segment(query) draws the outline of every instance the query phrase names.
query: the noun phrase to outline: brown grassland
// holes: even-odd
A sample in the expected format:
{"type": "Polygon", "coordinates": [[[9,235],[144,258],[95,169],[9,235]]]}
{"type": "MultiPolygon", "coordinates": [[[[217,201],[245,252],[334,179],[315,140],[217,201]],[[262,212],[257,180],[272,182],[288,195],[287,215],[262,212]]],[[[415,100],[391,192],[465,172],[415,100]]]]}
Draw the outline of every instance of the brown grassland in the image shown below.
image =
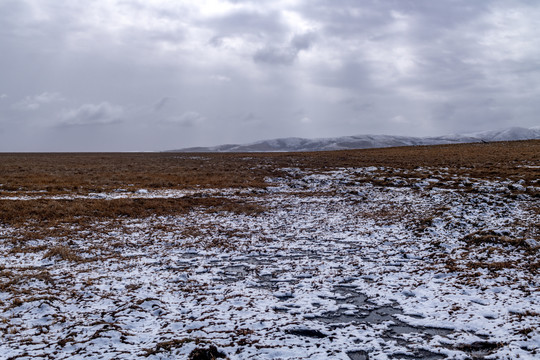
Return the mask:
{"type": "MultiPolygon", "coordinates": [[[[506,179],[516,181],[521,180],[524,187],[538,187],[540,180],[540,140],[481,144],[468,144],[302,153],[191,153],[33,153],[0,153],[0,224],[21,225],[31,220],[45,223],[72,222],[76,219],[109,219],[117,217],[140,217],[184,213],[195,207],[216,211],[223,210],[252,213],[263,210],[246,202],[228,199],[223,196],[210,197],[206,194],[196,194],[197,189],[258,189],[267,187],[265,177],[288,176],[281,169],[292,167],[314,171],[326,171],[338,168],[375,166],[384,167],[377,180],[359,178],[358,181],[370,181],[384,186],[386,177],[397,176],[404,178],[423,178],[434,174],[446,179],[460,177],[489,180],[506,179]],[[39,199],[24,201],[1,199],[6,196],[59,195],[84,195],[95,192],[125,191],[134,192],[140,189],[189,189],[195,191],[194,195],[178,199],[120,199],[104,201],[97,199],[71,199],[67,200],[39,199]],[[425,168],[432,170],[426,175],[425,168]]],[[[529,195],[540,197],[537,193],[529,195]]]]}
{"type": "Polygon", "coordinates": [[[414,170],[420,168],[447,168],[449,173],[483,179],[506,178],[524,179],[527,185],[537,180],[540,174],[540,169],[526,166],[538,166],[540,155],[540,140],[505,142],[483,144],[469,144],[405,147],[322,152],[294,153],[176,153],[172,152],[158,153],[0,153],[0,190],[12,192],[45,191],[52,193],[81,193],[112,190],[126,187],[131,190],[140,188],[159,189],[222,188],[265,187],[265,176],[274,175],[283,167],[294,167],[326,170],[343,167],[381,166],[396,169],[414,170]]]}

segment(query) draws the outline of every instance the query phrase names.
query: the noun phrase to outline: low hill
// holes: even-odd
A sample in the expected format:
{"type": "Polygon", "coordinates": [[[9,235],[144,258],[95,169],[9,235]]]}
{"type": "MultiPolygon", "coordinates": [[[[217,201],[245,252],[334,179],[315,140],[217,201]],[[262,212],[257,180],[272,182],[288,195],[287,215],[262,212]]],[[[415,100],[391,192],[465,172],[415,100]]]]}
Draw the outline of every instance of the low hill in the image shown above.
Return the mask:
{"type": "Polygon", "coordinates": [[[195,147],[171,150],[175,152],[293,152],[362,149],[422,145],[432,145],[466,143],[540,139],[540,127],[527,128],[517,127],[512,127],[505,129],[463,134],[455,134],[433,137],[415,137],[384,135],[361,135],[312,139],[293,137],[259,141],[247,144],[228,144],[209,147],[195,147]]]}

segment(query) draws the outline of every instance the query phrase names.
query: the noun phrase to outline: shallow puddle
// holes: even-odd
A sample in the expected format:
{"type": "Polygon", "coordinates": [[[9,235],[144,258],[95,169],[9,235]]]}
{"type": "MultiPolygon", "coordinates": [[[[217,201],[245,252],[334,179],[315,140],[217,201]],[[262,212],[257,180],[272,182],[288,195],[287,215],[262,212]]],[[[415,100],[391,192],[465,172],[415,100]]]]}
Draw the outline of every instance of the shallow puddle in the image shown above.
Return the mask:
{"type": "MultiPolygon", "coordinates": [[[[336,287],[335,292],[339,295],[336,299],[336,303],[341,304],[349,304],[353,305],[357,308],[352,311],[346,308],[341,308],[337,311],[327,312],[313,319],[331,325],[331,327],[339,327],[340,324],[345,325],[352,323],[357,324],[363,324],[372,326],[382,324],[388,322],[393,322],[384,333],[383,338],[388,341],[396,342],[407,348],[415,344],[400,335],[415,333],[419,334],[424,338],[431,338],[438,335],[443,336],[450,335],[453,331],[448,329],[429,327],[419,327],[411,326],[395,317],[404,314],[400,308],[391,306],[375,306],[364,294],[357,292],[352,287],[344,287],[336,287]]],[[[395,354],[389,357],[395,359],[422,359],[426,360],[435,359],[444,359],[446,356],[425,350],[415,350],[401,354],[395,354]]],[[[369,359],[369,353],[364,351],[355,351],[346,353],[351,360],[369,359]]]]}

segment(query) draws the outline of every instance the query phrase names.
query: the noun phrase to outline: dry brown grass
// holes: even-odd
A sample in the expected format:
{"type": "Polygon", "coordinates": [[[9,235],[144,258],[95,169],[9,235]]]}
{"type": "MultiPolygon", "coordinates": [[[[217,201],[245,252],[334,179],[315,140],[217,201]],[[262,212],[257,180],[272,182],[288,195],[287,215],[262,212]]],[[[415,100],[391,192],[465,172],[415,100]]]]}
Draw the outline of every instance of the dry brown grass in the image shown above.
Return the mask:
{"type": "Polygon", "coordinates": [[[157,343],[155,347],[150,349],[145,349],[145,356],[155,355],[164,352],[170,352],[176,348],[180,348],[187,343],[194,342],[197,344],[201,342],[196,340],[198,339],[185,338],[181,339],[174,339],[157,343]]]}
{"type": "Polygon", "coordinates": [[[494,244],[509,245],[517,247],[528,247],[527,243],[526,243],[524,238],[515,238],[508,236],[500,234],[492,230],[482,230],[469,234],[462,239],[464,241],[471,245],[487,245],[494,244]]]}
{"type": "Polygon", "coordinates": [[[12,291],[20,286],[20,285],[30,281],[41,281],[48,284],[53,284],[53,276],[47,271],[42,269],[38,269],[18,268],[16,272],[8,271],[4,270],[4,271],[0,273],[0,291],[9,292],[14,292],[12,291]]]}
{"type": "Polygon", "coordinates": [[[66,246],[59,245],[51,248],[42,258],[58,258],[62,260],[65,260],[73,262],[82,262],[83,258],[77,254],[74,250],[66,246]]]}
{"type": "Polygon", "coordinates": [[[257,214],[264,211],[263,207],[239,200],[213,197],[185,197],[181,198],[154,198],[148,199],[134,198],[106,200],[99,199],[53,200],[49,199],[27,200],[0,200],[0,224],[21,225],[36,222],[42,226],[63,223],[68,223],[72,225],[85,224],[91,221],[98,221],[119,218],[142,218],[152,216],[159,216],[181,214],[185,214],[195,209],[202,209],[211,212],[225,211],[235,213],[257,214]]]}
{"type": "MultiPolygon", "coordinates": [[[[281,168],[292,167],[326,170],[343,167],[377,166],[411,171],[409,177],[424,176],[421,171],[415,172],[419,167],[445,169],[442,173],[486,179],[506,178],[523,179],[526,185],[539,184],[540,174],[539,164],[540,140],[531,141],[408,147],[303,153],[198,154],[172,153],[104,153],[0,154],[0,189],[7,192],[34,191],[46,191],[50,193],[84,193],[119,189],[134,190],[142,188],[153,189],[236,188],[254,187],[265,188],[265,176],[283,175],[281,168]]],[[[391,175],[393,170],[389,169],[387,174],[391,175]]]]}
{"type": "Polygon", "coordinates": [[[227,155],[219,155],[207,156],[208,160],[201,160],[192,156],[170,153],[155,153],[135,154],[115,153],[93,154],[73,153],[57,154],[0,154],[0,190],[12,192],[31,191],[46,191],[51,194],[62,193],[83,193],[121,189],[132,191],[142,188],[151,189],[179,189],[245,187],[264,187],[264,177],[268,174],[264,170],[252,171],[254,162],[241,160],[227,155]]]}

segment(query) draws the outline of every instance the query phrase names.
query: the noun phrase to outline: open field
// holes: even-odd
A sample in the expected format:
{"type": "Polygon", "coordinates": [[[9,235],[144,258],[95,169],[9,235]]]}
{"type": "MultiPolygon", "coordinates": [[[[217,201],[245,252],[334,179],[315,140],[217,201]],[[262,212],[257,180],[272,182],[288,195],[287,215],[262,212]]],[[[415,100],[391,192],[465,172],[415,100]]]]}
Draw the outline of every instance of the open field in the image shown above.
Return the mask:
{"type": "Polygon", "coordinates": [[[378,149],[316,153],[234,154],[139,153],[105,154],[0,154],[0,359],[134,359],[202,359],[203,350],[216,346],[212,354],[233,359],[532,359],[540,357],[540,293],[539,288],[540,242],[540,141],[378,149]]]}

